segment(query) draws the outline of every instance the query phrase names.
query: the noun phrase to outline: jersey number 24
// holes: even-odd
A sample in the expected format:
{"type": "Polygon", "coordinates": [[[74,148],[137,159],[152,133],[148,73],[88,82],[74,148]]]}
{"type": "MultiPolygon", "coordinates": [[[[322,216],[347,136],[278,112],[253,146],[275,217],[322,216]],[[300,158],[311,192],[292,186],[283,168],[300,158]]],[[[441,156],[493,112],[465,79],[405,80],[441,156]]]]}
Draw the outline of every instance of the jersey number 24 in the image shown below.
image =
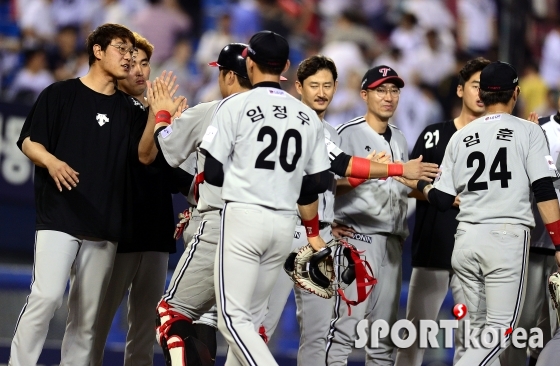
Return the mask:
{"type": "MultiPolygon", "coordinates": [[[[512,174],[507,169],[507,148],[501,147],[498,151],[492,163],[489,174],[490,181],[500,181],[501,185],[501,188],[508,188],[508,181],[512,178],[512,174]]],[[[479,151],[474,151],[467,157],[467,168],[471,168],[474,166],[474,162],[477,161],[478,165],[476,170],[468,182],[467,189],[470,191],[488,190],[488,183],[485,181],[476,181],[481,176],[485,169],[486,161],[484,154],[479,151]]]]}
{"type": "MultiPolygon", "coordinates": [[[[300,133],[294,129],[288,129],[285,133],[281,141],[279,161],[283,169],[287,172],[295,171],[296,165],[302,154],[302,138],[300,133]],[[291,138],[295,139],[295,151],[291,163],[287,161],[288,149],[291,138]]],[[[269,155],[276,150],[278,139],[278,134],[271,126],[264,126],[259,130],[257,138],[258,141],[263,142],[266,135],[270,136],[270,143],[258,156],[255,164],[255,168],[262,169],[274,170],[276,162],[271,160],[265,160],[269,155]]]]}

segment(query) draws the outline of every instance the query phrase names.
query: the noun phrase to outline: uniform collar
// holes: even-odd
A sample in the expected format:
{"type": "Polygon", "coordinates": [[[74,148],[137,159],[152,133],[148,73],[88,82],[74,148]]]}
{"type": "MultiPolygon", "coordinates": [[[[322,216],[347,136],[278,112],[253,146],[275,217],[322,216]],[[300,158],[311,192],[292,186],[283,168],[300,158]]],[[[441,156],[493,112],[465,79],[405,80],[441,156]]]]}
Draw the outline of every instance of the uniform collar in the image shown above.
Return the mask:
{"type": "Polygon", "coordinates": [[[275,82],[268,81],[264,81],[253,85],[253,88],[264,87],[270,87],[280,89],[282,89],[279,83],[275,82]]]}

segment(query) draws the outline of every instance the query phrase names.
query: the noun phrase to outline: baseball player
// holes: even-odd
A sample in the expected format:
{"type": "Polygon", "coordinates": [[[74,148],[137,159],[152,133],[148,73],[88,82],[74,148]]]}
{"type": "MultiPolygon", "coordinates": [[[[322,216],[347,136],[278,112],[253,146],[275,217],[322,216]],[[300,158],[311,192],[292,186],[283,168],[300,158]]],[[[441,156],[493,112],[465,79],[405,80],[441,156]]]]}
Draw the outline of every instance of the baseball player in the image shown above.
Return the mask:
{"type": "MultiPolygon", "coordinates": [[[[352,308],[351,316],[340,295],[336,297],[334,310],[327,341],[327,365],[345,365],[356,336],[356,324],[365,317],[371,322],[378,319],[383,319],[391,325],[396,321],[401,284],[402,244],[408,233],[406,221],[409,189],[391,178],[368,181],[341,195],[337,192],[335,203],[335,222],[340,225],[336,230],[351,228],[353,233],[347,240],[365,255],[371,265],[378,282],[366,301],[352,308]]],[[[393,161],[408,162],[408,152],[407,143],[403,134],[399,129],[388,123],[398,105],[400,90],[404,86],[404,82],[392,68],[382,65],[368,70],[362,80],[361,96],[367,106],[366,116],[356,118],[338,127],[342,150],[355,156],[365,156],[373,150],[389,152],[393,161]]],[[[383,338],[378,349],[366,349],[366,365],[392,365],[393,343],[383,338]]],[[[348,298],[357,298],[357,292],[353,285],[346,289],[348,298]]],[[[348,185],[345,178],[341,183],[343,188],[348,185]]]]}
{"type": "Polygon", "coordinates": [[[319,223],[317,194],[325,191],[329,182],[329,161],[324,141],[323,125],[314,111],[282,90],[279,84],[280,74],[289,68],[289,47],[286,40],[274,32],[262,31],[252,36],[244,53],[249,78],[254,87],[251,91],[228,98],[220,103],[200,146],[206,153],[204,170],[206,183],[222,187],[222,198],[225,202],[222,215],[221,233],[214,276],[218,309],[218,327],[229,344],[226,365],[277,365],[258,330],[263,323],[269,297],[276,279],[280,274],[282,265],[290,250],[296,222],[296,201],[310,243],[315,250],[323,249],[325,244],[319,235],[319,223]],[[304,171],[307,175],[303,184],[304,171]]]}
{"type": "MultiPolygon", "coordinates": [[[[169,187],[182,170],[176,168],[173,172],[159,153],[155,162],[145,167],[134,153],[129,162],[129,183],[127,190],[123,228],[124,234],[119,243],[110,281],[105,294],[95,326],[96,335],[91,365],[102,365],[104,346],[115,314],[128,289],[128,329],[124,360],[124,365],[151,365],[153,358],[153,341],[156,333],[153,324],[153,311],[164,290],[169,253],[175,252],[175,242],[170,234],[174,227],[173,210],[171,193],[177,193],[176,187],[169,187]]],[[[143,133],[149,112],[144,93],[146,89],[146,81],[150,76],[150,58],[154,48],[145,38],[134,32],[136,49],[127,78],[118,82],[119,89],[136,99],[132,103],[141,103],[145,114],[144,123],[135,125],[133,133],[137,139],[143,133]]],[[[186,174],[180,174],[186,178],[182,185],[189,186],[193,176],[186,174]]]]}
{"type": "MultiPolygon", "coordinates": [[[[456,365],[489,365],[496,361],[505,348],[511,344],[511,334],[518,324],[525,294],[530,230],[535,224],[531,209],[530,194],[532,189],[542,219],[554,245],[560,250],[560,213],[557,196],[551,179],[558,177],[558,172],[549,154],[546,137],[541,127],[510,115],[519,96],[518,75],[510,64],[495,61],[481,71],[479,96],[486,108],[486,115],[475,120],[454,134],[449,143],[443,160],[441,177],[434,185],[420,181],[416,185],[429,201],[441,210],[450,208],[458,194],[460,199],[460,211],[457,217],[459,222],[452,259],[452,266],[462,285],[474,335],[479,338],[482,331],[490,337],[492,332],[498,337],[504,336],[505,343],[488,348],[475,344],[468,348],[456,365]]],[[[556,260],[560,265],[560,252],[556,251],[556,260]]]]}
{"type": "MultiPolygon", "coordinates": [[[[519,326],[528,331],[542,322],[550,323],[543,326],[543,338],[545,344],[552,336],[557,325],[556,318],[549,303],[548,280],[549,275],[557,270],[554,258],[555,250],[544,224],[537,212],[537,207],[533,203],[533,210],[535,218],[535,227],[531,233],[531,244],[527,272],[527,288],[523,310],[520,315],[519,326]],[[544,307],[543,311],[537,311],[544,307]],[[543,312],[547,316],[542,316],[543,312]]],[[[539,118],[538,122],[545,132],[549,145],[549,153],[556,165],[558,161],[558,152],[560,152],[560,114],[539,118]]],[[[500,356],[501,363],[508,366],[525,365],[527,349],[510,347],[500,356]]],[[[536,362],[538,355],[538,350],[531,350],[532,362],[536,362]]],[[[557,196],[560,191],[556,189],[557,196]]]]}
{"type": "MultiPolygon", "coordinates": [[[[456,217],[460,209],[455,206],[444,212],[440,212],[426,201],[422,193],[415,190],[410,194],[419,199],[416,204],[415,225],[412,241],[412,273],[410,281],[407,303],[406,318],[418,326],[418,321],[422,319],[435,320],[450,286],[455,304],[465,303],[459,281],[453,273],[451,266],[451,258],[454,242],[454,235],[458,224],[456,217]]],[[[411,154],[411,158],[423,155],[426,161],[441,164],[445,150],[452,135],[485,112],[484,106],[478,96],[481,70],[491,62],[483,58],[477,58],[467,62],[459,73],[458,97],[462,99],[462,109],[460,115],[455,119],[427,126],[419,136],[411,154]]],[[[406,366],[421,366],[425,349],[420,349],[417,342],[410,347],[398,350],[395,365],[406,366]]],[[[455,362],[464,354],[462,320],[460,330],[455,332],[455,362]]]]}
{"type": "MultiPolygon", "coordinates": [[[[48,331],[49,323],[56,309],[60,307],[68,279],[70,276],[69,309],[66,329],[61,348],[61,365],[86,365],[90,362],[95,331],[94,324],[111,272],[117,244],[122,233],[121,229],[127,164],[130,154],[140,154],[140,144],[131,137],[131,124],[144,123],[145,115],[140,104],[136,105],[131,98],[114,87],[116,81],[127,77],[135,43],[134,35],[125,27],[114,24],[105,24],[92,32],[87,39],[90,68],[85,77],[54,83],[42,92],[25,122],[17,145],[36,164],[35,185],[37,212],[35,254],[31,292],[18,319],[12,344],[9,365],[36,365],[48,331]]],[[[163,106],[174,112],[174,103],[162,102],[163,106]]]]}
{"type": "MultiPolygon", "coordinates": [[[[210,357],[215,359],[215,330],[204,329],[203,336],[199,325],[193,327],[192,323],[203,323],[217,328],[214,285],[214,260],[220,232],[220,210],[224,204],[220,196],[222,189],[203,182],[205,157],[197,149],[220,101],[207,102],[188,109],[170,125],[161,121],[155,126],[155,141],[166,160],[172,166],[179,166],[188,161],[191,153],[195,151],[197,168],[192,200],[197,202],[197,210],[200,214],[200,224],[194,227],[190,222],[185,235],[189,235],[189,229],[195,229],[192,239],[186,238],[187,246],[175,270],[169,285],[158,306],[160,328],[159,341],[163,348],[168,364],[183,365],[183,356],[197,347],[197,342],[202,341],[210,351],[210,357]]],[[[225,97],[251,89],[244,58],[240,56],[247,45],[234,43],[222,48],[217,61],[209,65],[220,68],[218,81],[222,95],[225,97]]]]}
{"type": "MultiPolygon", "coordinates": [[[[333,299],[324,299],[306,292],[295,286],[288,276],[279,276],[273,290],[273,296],[269,298],[268,311],[263,325],[269,339],[275,330],[292,287],[294,288],[297,307],[297,316],[300,327],[300,346],[298,352],[298,364],[303,365],[309,364],[316,365],[324,363],[325,355],[326,337],[332,312],[333,299]]],[[[336,90],[337,82],[337,71],[334,62],[325,56],[317,55],[304,60],[300,64],[297,71],[296,89],[301,96],[301,101],[313,109],[322,121],[326,144],[331,162],[330,171],[334,182],[335,176],[352,176],[352,167],[365,158],[347,155],[339,149],[340,139],[335,129],[324,120],[327,108],[336,90]]],[[[327,242],[332,239],[331,227],[334,217],[334,187],[332,186],[324,194],[319,195],[319,212],[320,234],[327,242]]],[[[292,248],[294,250],[306,244],[303,226],[299,222],[295,231],[292,248]]],[[[370,165],[370,178],[386,177],[386,167],[381,166],[381,174],[377,176],[371,174],[380,165],[364,162],[370,165]]],[[[428,168],[427,164],[415,160],[407,163],[408,167],[418,163],[428,168]]],[[[425,177],[435,176],[437,169],[437,165],[433,164],[431,168],[433,172],[425,177]]],[[[351,177],[351,181],[359,183],[365,180],[351,177]]],[[[407,167],[404,171],[413,171],[407,167]]],[[[374,151],[367,156],[373,156],[374,151]]]]}

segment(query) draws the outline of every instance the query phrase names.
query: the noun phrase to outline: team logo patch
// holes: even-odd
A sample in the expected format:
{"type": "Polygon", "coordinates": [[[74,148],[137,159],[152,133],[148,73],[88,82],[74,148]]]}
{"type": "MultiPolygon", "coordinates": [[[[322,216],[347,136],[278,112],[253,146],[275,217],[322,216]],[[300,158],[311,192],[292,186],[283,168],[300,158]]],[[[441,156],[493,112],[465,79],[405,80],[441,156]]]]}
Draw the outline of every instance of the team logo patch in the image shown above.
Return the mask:
{"type": "Polygon", "coordinates": [[[286,96],[284,91],[277,89],[268,89],[268,94],[272,96],[280,97],[285,98],[286,96]]]}
{"type": "Polygon", "coordinates": [[[173,132],[172,129],[171,125],[169,125],[160,132],[160,136],[164,139],[165,139],[173,132]]]}
{"type": "Polygon", "coordinates": [[[372,242],[372,238],[370,236],[358,233],[354,233],[352,237],[353,239],[368,243],[369,244],[373,243],[372,242]]]}
{"type": "Polygon", "coordinates": [[[299,239],[301,235],[301,233],[297,231],[295,231],[294,234],[294,239],[299,239]]]}
{"type": "Polygon", "coordinates": [[[214,138],[218,131],[217,128],[211,125],[210,127],[209,125],[204,136],[203,137],[203,141],[212,142],[214,138]]]}
{"type": "Polygon", "coordinates": [[[555,164],[551,156],[549,155],[544,157],[547,163],[549,171],[556,171],[557,169],[555,164]]]}
{"type": "Polygon", "coordinates": [[[97,113],[96,118],[97,121],[100,126],[102,126],[107,123],[109,122],[109,118],[108,118],[107,114],[105,114],[97,113]]]}
{"type": "Polygon", "coordinates": [[[380,68],[379,71],[383,76],[384,77],[386,77],[388,72],[392,69],[388,68],[380,68]]]}
{"type": "Polygon", "coordinates": [[[502,116],[502,114],[496,114],[488,116],[483,120],[487,121],[491,121],[500,120],[502,116]]]}

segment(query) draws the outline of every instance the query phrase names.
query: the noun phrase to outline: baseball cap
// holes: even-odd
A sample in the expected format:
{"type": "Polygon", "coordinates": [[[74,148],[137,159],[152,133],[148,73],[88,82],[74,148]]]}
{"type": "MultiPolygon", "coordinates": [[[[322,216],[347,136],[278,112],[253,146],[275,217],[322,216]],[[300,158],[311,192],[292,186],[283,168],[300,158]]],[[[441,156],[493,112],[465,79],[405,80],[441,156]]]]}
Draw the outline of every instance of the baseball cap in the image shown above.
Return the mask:
{"type": "Polygon", "coordinates": [[[279,66],[283,67],[286,63],[289,57],[289,45],[285,38],[278,34],[271,31],[260,31],[252,36],[249,42],[249,44],[246,50],[243,54],[243,57],[249,57],[258,64],[269,66],[279,66]]]}
{"type": "Polygon", "coordinates": [[[405,86],[404,82],[393,69],[385,65],[381,65],[370,69],[366,72],[362,80],[362,90],[373,89],[382,84],[388,82],[394,83],[397,87],[401,88],[405,86]]]}
{"type": "Polygon", "coordinates": [[[243,51],[247,48],[247,44],[237,43],[230,43],[223,48],[218,56],[218,60],[208,63],[209,66],[214,67],[221,67],[225,69],[230,70],[234,72],[241,77],[248,79],[248,77],[245,59],[242,56],[243,51]]]}
{"type": "Polygon", "coordinates": [[[490,92],[514,90],[518,84],[518,76],[516,70],[509,63],[498,61],[496,62],[492,62],[483,69],[480,76],[480,89],[484,91],[490,91],[490,92]]]}

